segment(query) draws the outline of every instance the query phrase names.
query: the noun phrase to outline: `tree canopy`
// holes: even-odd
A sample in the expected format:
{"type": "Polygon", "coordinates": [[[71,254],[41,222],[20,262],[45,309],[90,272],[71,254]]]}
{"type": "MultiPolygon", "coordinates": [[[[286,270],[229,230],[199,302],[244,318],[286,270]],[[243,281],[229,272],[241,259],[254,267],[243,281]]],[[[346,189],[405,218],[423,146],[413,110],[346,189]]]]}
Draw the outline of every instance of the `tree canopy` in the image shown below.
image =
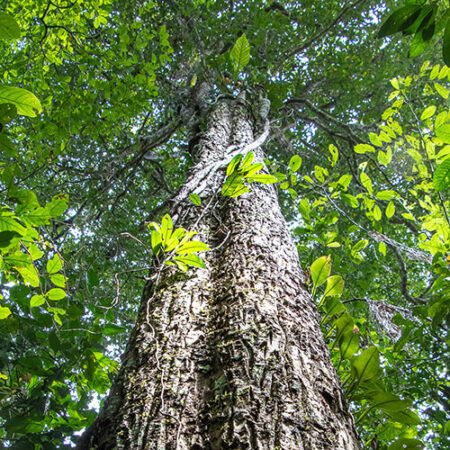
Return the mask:
{"type": "MultiPolygon", "coordinates": [[[[0,9],[1,82],[0,87],[1,290],[0,311],[0,438],[5,448],[70,448],[79,433],[95,419],[97,406],[109,388],[134,320],[148,269],[163,249],[158,239],[170,228],[167,210],[192,164],[192,130],[201,131],[205,123],[193,121],[191,97],[203,86],[208,86],[212,103],[222,96],[244,95],[256,120],[268,117],[271,131],[263,145],[270,176],[249,172],[252,155],[241,155],[230,164],[222,195],[238,195],[256,183],[277,182],[282,210],[288,219],[308,281],[322,318],[323,330],[364,445],[374,448],[446,448],[450,441],[448,384],[449,254],[450,116],[448,108],[450,69],[442,62],[441,47],[448,64],[448,10],[445,2],[312,1],[297,2],[196,0],[123,2],[111,0],[3,0],[0,9]],[[396,37],[403,30],[414,37],[396,37]]],[[[179,270],[204,271],[197,259],[195,268],[178,263],[179,270]]],[[[201,209],[201,200],[192,194],[191,201],[201,209]]]]}

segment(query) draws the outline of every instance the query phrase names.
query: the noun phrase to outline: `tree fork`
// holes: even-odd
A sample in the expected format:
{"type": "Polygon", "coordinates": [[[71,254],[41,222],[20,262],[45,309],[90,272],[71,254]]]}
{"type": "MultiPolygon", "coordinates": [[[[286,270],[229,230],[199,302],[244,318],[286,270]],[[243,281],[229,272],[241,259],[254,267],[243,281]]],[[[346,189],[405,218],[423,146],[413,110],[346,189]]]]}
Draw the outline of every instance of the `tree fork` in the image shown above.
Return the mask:
{"type": "MultiPolygon", "coordinates": [[[[253,126],[244,107],[229,99],[220,99],[209,114],[207,131],[201,136],[196,155],[197,161],[177,198],[171,215],[179,226],[199,232],[200,239],[214,249],[206,255],[207,270],[190,271],[188,276],[176,273],[173,268],[163,267],[159,278],[156,269],[144,292],[137,321],[122,359],[122,365],[99,417],[79,440],[78,449],[338,449],[359,449],[352,418],[343,402],[339,381],[331,362],[311,299],[304,285],[296,248],[280,210],[275,189],[272,185],[252,184],[251,191],[237,198],[219,197],[231,151],[236,152],[254,142],[253,126]],[[203,200],[198,208],[189,202],[189,193],[195,191],[203,200]]],[[[262,162],[263,152],[259,148],[255,150],[255,158],[262,162]]]]}

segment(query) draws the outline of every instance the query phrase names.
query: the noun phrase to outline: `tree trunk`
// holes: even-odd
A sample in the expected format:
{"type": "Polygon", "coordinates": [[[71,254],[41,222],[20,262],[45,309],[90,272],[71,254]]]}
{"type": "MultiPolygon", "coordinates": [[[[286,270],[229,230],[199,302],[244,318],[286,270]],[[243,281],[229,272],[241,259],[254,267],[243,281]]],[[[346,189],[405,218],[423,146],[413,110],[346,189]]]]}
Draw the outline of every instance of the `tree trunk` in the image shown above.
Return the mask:
{"type": "MultiPolygon", "coordinates": [[[[271,185],[251,184],[251,191],[237,198],[222,197],[220,193],[227,165],[234,153],[247,152],[254,140],[253,128],[246,109],[237,101],[221,99],[209,115],[207,130],[201,136],[196,153],[197,161],[170,214],[179,226],[198,231],[200,239],[214,249],[205,255],[207,270],[190,270],[187,276],[165,266],[157,277],[157,269],[145,289],[137,321],[124,354],[121,369],[99,416],[78,442],[79,449],[359,449],[352,419],[343,403],[339,382],[331,362],[311,299],[305,287],[296,249],[279,207],[275,188],[271,185]],[[193,206],[188,197],[193,191],[202,198],[202,206],[193,206]]],[[[256,148],[256,158],[262,160],[262,151],[256,148]]]]}

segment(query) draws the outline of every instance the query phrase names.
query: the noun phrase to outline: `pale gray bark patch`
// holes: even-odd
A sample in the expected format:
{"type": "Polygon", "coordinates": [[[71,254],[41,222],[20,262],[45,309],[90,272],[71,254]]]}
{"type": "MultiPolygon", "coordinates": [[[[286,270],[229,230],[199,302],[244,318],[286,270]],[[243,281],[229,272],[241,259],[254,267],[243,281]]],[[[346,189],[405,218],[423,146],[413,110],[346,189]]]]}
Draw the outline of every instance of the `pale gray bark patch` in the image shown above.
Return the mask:
{"type": "MultiPolygon", "coordinates": [[[[359,448],[352,419],[343,403],[339,382],[331,362],[311,299],[305,287],[296,249],[279,207],[275,187],[253,183],[250,192],[236,199],[220,197],[219,192],[224,180],[223,162],[228,158],[227,149],[244,148],[255,140],[251,123],[244,108],[228,100],[219,102],[209,118],[207,130],[200,141],[197,162],[171,213],[179,225],[199,231],[201,240],[218,249],[207,254],[207,270],[191,270],[187,276],[166,268],[157,287],[151,281],[145,289],[137,322],[129,341],[118,376],[100,415],[80,441],[78,449],[341,449],[350,450],[359,448]],[[195,207],[187,199],[194,186],[201,186],[202,207],[195,207]]],[[[256,149],[256,157],[262,161],[262,150],[256,149]]]]}

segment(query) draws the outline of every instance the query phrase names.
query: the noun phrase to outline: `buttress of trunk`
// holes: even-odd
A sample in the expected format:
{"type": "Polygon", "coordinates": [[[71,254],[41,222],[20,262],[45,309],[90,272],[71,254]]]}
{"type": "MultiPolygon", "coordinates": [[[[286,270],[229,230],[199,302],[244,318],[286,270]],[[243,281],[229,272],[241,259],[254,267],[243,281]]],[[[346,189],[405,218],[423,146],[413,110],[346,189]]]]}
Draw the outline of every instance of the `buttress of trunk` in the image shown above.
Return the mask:
{"type": "MultiPolygon", "coordinates": [[[[249,193],[237,198],[221,197],[220,191],[231,152],[250,144],[255,139],[247,111],[236,102],[222,99],[209,115],[207,131],[202,135],[197,150],[198,161],[178,197],[176,205],[171,214],[180,226],[198,231],[200,239],[216,249],[205,254],[207,270],[190,270],[187,275],[176,273],[173,268],[165,267],[157,285],[154,277],[145,288],[138,318],[124,355],[120,371],[102,410],[94,423],[79,441],[78,449],[357,449],[358,445],[352,419],[343,405],[339,383],[331,362],[311,299],[304,287],[297,252],[279,207],[275,187],[254,182],[249,193]],[[202,199],[202,206],[194,206],[187,197],[195,191],[202,199]]],[[[261,149],[256,149],[256,158],[262,159],[261,149]]]]}

